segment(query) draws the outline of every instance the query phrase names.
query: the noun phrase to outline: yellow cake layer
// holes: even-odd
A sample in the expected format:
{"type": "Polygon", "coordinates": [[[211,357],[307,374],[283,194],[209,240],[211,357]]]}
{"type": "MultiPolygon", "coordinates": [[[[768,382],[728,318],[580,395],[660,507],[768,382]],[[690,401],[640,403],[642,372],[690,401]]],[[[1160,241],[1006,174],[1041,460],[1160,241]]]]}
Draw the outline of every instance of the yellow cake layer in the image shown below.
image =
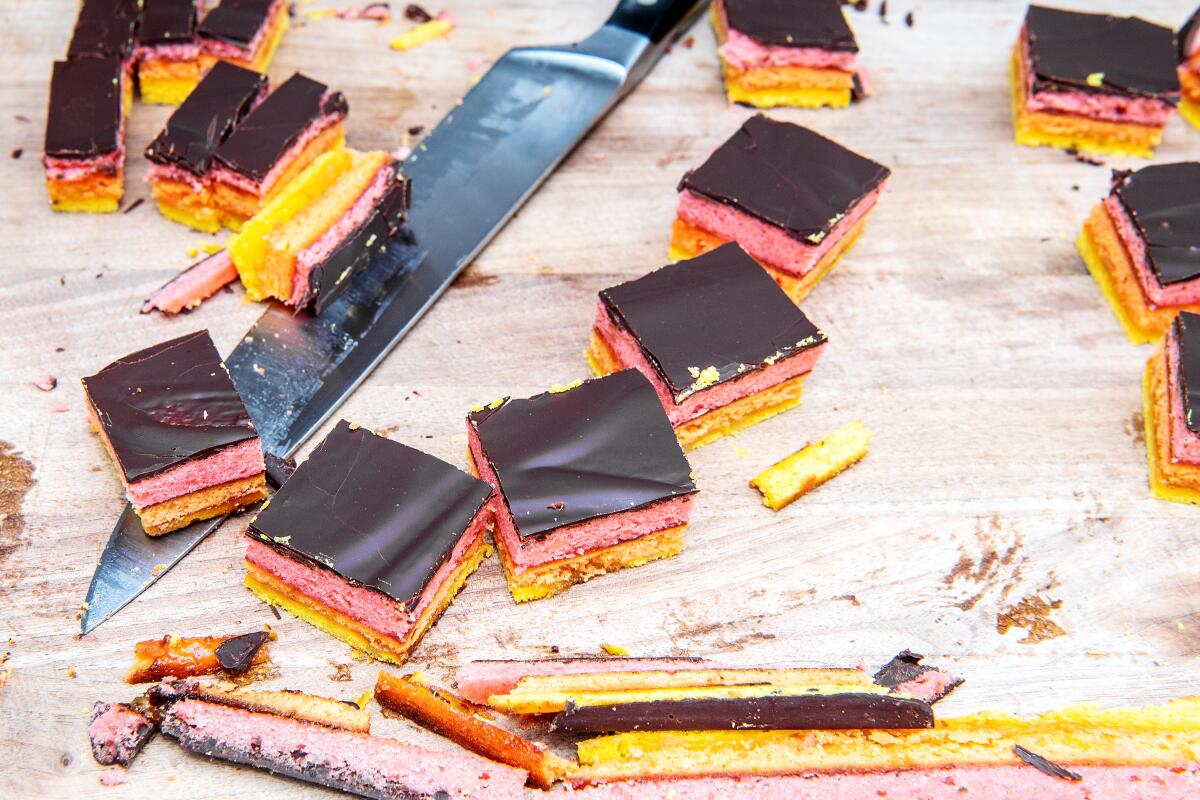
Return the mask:
{"type": "MultiPolygon", "coordinates": [[[[858,240],[865,229],[868,214],[862,217],[818,262],[815,267],[803,276],[781,270],[773,266],[759,262],[794,303],[799,304],[836,265],[858,240]]],[[[674,262],[694,258],[723,245],[729,241],[676,217],[673,223],[671,240],[668,252],[668,261],[674,262]]]]}
{"type": "Polygon", "coordinates": [[[1103,710],[1090,706],[1078,706],[1028,719],[992,712],[939,721],[933,729],[899,730],[870,730],[637,732],[588,739],[577,744],[581,768],[569,778],[579,784],[628,778],[744,774],[775,774],[1005,765],[1022,765],[1013,749],[1017,744],[1055,763],[1065,765],[1175,766],[1200,760],[1200,699],[1187,697],[1162,706],[1103,710]]]}
{"type": "Polygon", "coordinates": [[[732,102],[760,108],[788,107],[809,108],[844,108],[850,105],[852,97],[851,90],[813,88],[797,86],[792,87],[782,86],[775,88],[749,89],[727,78],[726,83],[727,98],[732,102]]]}
{"type": "Polygon", "coordinates": [[[1021,63],[1019,42],[1010,59],[1010,79],[1015,137],[1016,143],[1028,146],[1044,146],[1096,155],[1123,156],[1151,158],[1155,147],[1161,142],[1162,128],[1139,124],[1091,119],[1076,115],[1026,111],[1025,106],[1024,74],[1021,63]]]}
{"type": "Polygon", "coordinates": [[[1143,421],[1149,471],[1149,485],[1152,496],[1168,501],[1200,505],[1200,467],[1172,461],[1170,449],[1170,398],[1167,377],[1167,361],[1162,345],[1148,361],[1143,374],[1143,421]]]}
{"type": "Polygon", "coordinates": [[[241,509],[267,498],[265,478],[263,472],[258,474],[190,492],[171,499],[135,510],[146,533],[152,536],[156,536],[180,529],[197,521],[219,517],[241,509]]]}
{"type": "Polygon", "coordinates": [[[750,485],[762,494],[764,505],[777,511],[841,473],[867,455],[871,431],[861,422],[853,422],[842,427],[823,439],[807,446],[770,467],[751,480],[750,485]]]}
{"type": "Polygon", "coordinates": [[[69,213],[109,213],[117,211],[119,207],[119,200],[109,197],[85,196],[83,197],[61,197],[51,202],[51,206],[54,211],[69,213]]]}
{"type": "Polygon", "coordinates": [[[1180,115],[1195,128],[1200,129],[1200,103],[1192,100],[1188,98],[1184,98],[1178,107],[1180,115]]]}
{"type": "Polygon", "coordinates": [[[202,76],[200,60],[196,58],[188,61],[152,59],[138,63],[138,84],[142,102],[150,104],[179,105],[195,87],[202,76]]]}
{"type": "Polygon", "coordinates": [[[492,550],[481,534],[478,541],[472,547],[463,561],[440,587],[432,603],[401,640],[375,631],[355,621],[315,599],[301,594],[248,561],[244,562],[247,569],[245,585],[264,602],[278,607],[377,660],[399,665],[404,663],[428,630],[440,617],[471,575],[492,550]]]}
{"type": "MultiPolygon", "coordinates": [[[[754,425],[798,405],[802,397],[803,384],[809,373],[804,373],[763,390],[741,398],[674,427],[677,437],[684,449],[689,451],[754,425]]],[[[584,356],[598,378],[625,368],[605,340],[593,328],[590,345],[584,356]]]]}
{"type": "Polygon", "coordinates": [[[612,672],[541,675],[528,675],[521,678],[508,694],[582,691],[597,692],[637,689],[650,689],[757,684],[824,686],[837,685],[847,691],[879,688],[868,672],[862,669],[848,668],[728,668],[717,667],[708,669],[664,670],[624,670],[612,672]]]}
{"type": "Polygon", "coordinates": [[[1158,307],[1150,304],[1144,294],[1133,262],[1104,204],[1097,204],[1090,213],[1076,242],[1076,247],[1129,340],[1135,344],[1153,343],[1164,334],[1180,310],[1200,311],[1200,306],[1158,307]]]}
{"type": "Polygon", "coordinates": [[[206,233],[217,233],[221,228],[221,220],[220,215],[215,209],[204,207],[189,207],[174,205],[164,201],[158,201],[157,206],[162,216],[169,220],[206,233]]]}

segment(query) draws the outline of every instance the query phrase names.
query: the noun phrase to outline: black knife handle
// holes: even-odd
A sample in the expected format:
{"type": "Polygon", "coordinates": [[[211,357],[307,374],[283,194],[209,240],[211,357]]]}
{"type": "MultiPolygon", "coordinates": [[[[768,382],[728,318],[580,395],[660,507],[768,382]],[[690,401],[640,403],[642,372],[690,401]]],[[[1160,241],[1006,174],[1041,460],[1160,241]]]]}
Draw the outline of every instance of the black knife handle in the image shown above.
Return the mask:
{"type": "Polygon", "coordinates": [[[695,0],[621,0],[607,22],[646,37],[653,43],[657,43],[670,33],[686,17],[694,11],[699,3],[695,0]]]}

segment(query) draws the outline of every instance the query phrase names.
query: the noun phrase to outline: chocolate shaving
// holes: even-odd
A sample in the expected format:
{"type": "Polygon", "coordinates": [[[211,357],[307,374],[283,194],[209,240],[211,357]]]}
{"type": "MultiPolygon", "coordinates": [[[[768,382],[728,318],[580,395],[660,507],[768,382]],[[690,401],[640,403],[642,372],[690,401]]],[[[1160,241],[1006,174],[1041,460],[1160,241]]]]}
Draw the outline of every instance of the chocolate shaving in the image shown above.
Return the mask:
{"type": "Polygon", "coordinates": [[[232,638],[225,641],[216,648],[215,654],[222,668],[235,672],[243,672],[250,666],[255,656],[264,643],[270,639],[270,633],[265,631],[257,631],[232,638]]]}
{"type": "Polygon", "coordinates": [[[1019,744],[1013,746],[1012,750],[1021,760],[1048,776],[1070,781],[1082,781],[1082,776],[1048,760],[1041,756],[1026,749],[1019,744]]]}
{"type": "Polygon", "coordinates": [[[431,21],[434,17],[429,12],[419,5],[415,4],[410,4],[405,7],[404,14],[405,18],[416,23],[423,23],[431,21]]]}
{"type": "Polygon", "coordinates": [[[139,197],[129,206],[125,210],[124,208],[123,214],[128,214],[142,205],[145,201],[145,197],[139,197]]]}
{"type": "Polygon", "coordinates": [[[294,458],[282,458],[269,452],[264,452],[265,468],[266,479],[271,486],[276,489],[280,488],[294,473],[297,467],[294,458]]]}
{"type": "Polygon", "coordinates": [[[23,148],[16,148],[12,150],[11,156],[14,160],[22,157],[24,151],[23,148]]]}

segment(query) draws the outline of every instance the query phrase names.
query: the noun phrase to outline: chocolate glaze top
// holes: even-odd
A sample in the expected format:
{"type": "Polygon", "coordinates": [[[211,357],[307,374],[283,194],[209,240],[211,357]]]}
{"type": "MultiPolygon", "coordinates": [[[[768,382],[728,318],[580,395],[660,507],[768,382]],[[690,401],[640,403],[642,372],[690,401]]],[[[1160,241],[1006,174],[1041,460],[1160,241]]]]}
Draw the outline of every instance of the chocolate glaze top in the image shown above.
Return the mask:
{"type": "Polygon", "coordinates": [[[140,12],[139,0],[82,0],[68,50],[68,59],[83,56],[117,56],[124,59],[132,56],[135,44],[140,12]]]}
{"type": "Polygon", "coordinates": [[[821,49],[856,53],[858,49],[854,34],[843,13],[841,0],[723,0],[724,13],[729,29],[739,32],[760,43],[776,46],[821,49]]]}
{"type": "Polygon", "coordinates": [[[167,124],[147,148],[145,157],[156,163],[173,165],[202,176],[208,171],[217,148],[232,132],[266,90],[267,76],[219,60],[168,119],[167,124]]]}
{"type": "Polygon", "coordinates": [[[128,482],[144,478],[185,462],[257,436],[244,405],[206,329],[130,354],[82,380],[87,397],[128,482]]]}
{"type": "Polygon", "coordinates": [[[1191,56],[1200,51],[1200,5],[1198,7],[1180,29],[1177,35],[1178,59],[1180,63],[1187,61],[1191,56]]]}
{"type": "Polygon", "coordinates": [[[341,420],[248,527],[248,535],[290,555],[329,570],[347,581],[377,590],[413,610],[425,586],[450,555],[454,547],[494,491],[486,483],[437,458],[341,420]]]}
{"type": "Polygon", "coordinates": [[[1200,434],[1200,314],[1183,311],[1176,318],[1173,324],[1179,350],[1178,379],[1182,395],[1184,416],[1187,426],[1192,432],[1200,434]]]}
{"type": "Polygon", "coordinates": [[[54,62],[49,97],[44,149],[45,155],[57,158],[86,159],[115,152],[122,146],[122,86],[124,71],[120,56],[98,56],[54,62]]]}
{"type": "Polygon", "coordinates": [[[207,13],[199,28],[200,36],[226,42],[244,48],[250,45],[262,27],[269,21],[271,10],[277,0],[222,0],[218,6],[207,13]]]}
{"type": "Polygon", "coordinates": [[[1200,277],[1200,161],[1150,165],[1134,172],[1113,171],[1113,190],[1144,240],[1150,264],[1159,283],[1167,285],[1189,281],[1200,277]]]}
{"type": "Polygon", "coordinates": [[[188,43],[194,41],[198,25],[198,18],[195,0],[143,0],[142,16],[138,36],[139,43],[145,45],[188,43]]]}
{"type": "Polygon", "coordinates": [[[879,186],[891,174],[889,169],[803,127],[757,115],[748,119],[732,137],[716,149],[702,165],[684,175],[678,187],[736,209],[782,229],[792,237],[812,244],[819,243],[859,200],[879,186]]]}
{"type": "Polygon", "coordinates": [[[260,182],[288,151],[310,125],[328,114],[344,116],[349,108],[343,93],[329,90],[326,85],[297,73],[272,92],[247,116],[218,148],[215,155],[217,161],[232,170],[260,182]]]}
{"type": "Polygon", "coordinates": [[[614,324],[632,334],[643,353],[669,387],[678,403],[692,394],[822,344],[827,338],[792,302],[765,270],[735,243],[729,243],[698,257],[664,267],[643,277],[602,291],[599,296],[614,324]]]}
{"type": "Polygon", "coordinates": [[[630,369],[589,381],[568,390],[554,390],[525,399],[507,399],[469,413],[467,423],[475,429],[487,459],[498,477],[500,488],[521,537],[541,535],[578,522],[640,508],[656,502],[697,492],[690,468],[652,385],[639,371],[630,369]]]}
{"type": "Polygon", "coordinates": [[[1177,100],[1180,89],[1176,68],[1174,30],[1137,18],[1069,11],[1030,5],[1025,21],[1031,67],[1035,75],[1034,90],[1082,91],[1086,93],[1152,97],[1169,101],[1177,100]]]}
{"type": "Polygon", "coordinates": [[[742,698],[696,698],[650,701],[592,706],[575,706],[569,703],[565,711],[554,717],[551,729],[580,733],[675,730],[795,730],[826,729],[913,729],[934,727],[934,716],[930,705],[924,701],[884,694],[846,692],[834,694],[779,694],[742,698]]]}

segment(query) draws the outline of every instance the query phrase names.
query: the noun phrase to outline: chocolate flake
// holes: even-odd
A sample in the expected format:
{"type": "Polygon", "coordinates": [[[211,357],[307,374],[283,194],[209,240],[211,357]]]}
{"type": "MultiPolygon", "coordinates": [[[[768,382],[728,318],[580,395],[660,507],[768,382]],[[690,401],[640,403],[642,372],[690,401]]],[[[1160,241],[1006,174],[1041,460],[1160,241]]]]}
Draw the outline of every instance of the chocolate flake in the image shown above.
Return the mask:
{"type": "Polygon", "coordinates": [[[145,201],[145,197],[139,197],[132,202],[127,208],[123,210],[122,214],[128,214],[141,206],[145,201]]]}
{"type": "Polygon", "coordinates": [[[1042,773],[1052,777],[1070,781],[1079,781],[1083,779],[1081,775],[1052,762],[1041,756],[1028,750],[1017,743],[1012,749],[1014,753],[1023,761],[1032,766],[1042,773]]]}
{"type": "Polygon", "coordinates": [[[429,12],[419,5],[415,4],[410,4],[405,7],[404,14],[405,18],[416,23],[423,23],[431,21],[434,17],[429,12]]]}
{"type": "Polygon", "coordinates": [[[216,657],[222,668],[234,672],[243,672],[252,664],[255,656],[264,644],[272,637],[268,631],[256,631],[231,638],[221,643],[215,650],[216,657]]]}
{"type": "Polygon", "coordinates": [[[15,160],[19,159],[22,157],[24,150],[18,147],[19,148],[14,148],[11,152],[11,158],[15,160]]]}

